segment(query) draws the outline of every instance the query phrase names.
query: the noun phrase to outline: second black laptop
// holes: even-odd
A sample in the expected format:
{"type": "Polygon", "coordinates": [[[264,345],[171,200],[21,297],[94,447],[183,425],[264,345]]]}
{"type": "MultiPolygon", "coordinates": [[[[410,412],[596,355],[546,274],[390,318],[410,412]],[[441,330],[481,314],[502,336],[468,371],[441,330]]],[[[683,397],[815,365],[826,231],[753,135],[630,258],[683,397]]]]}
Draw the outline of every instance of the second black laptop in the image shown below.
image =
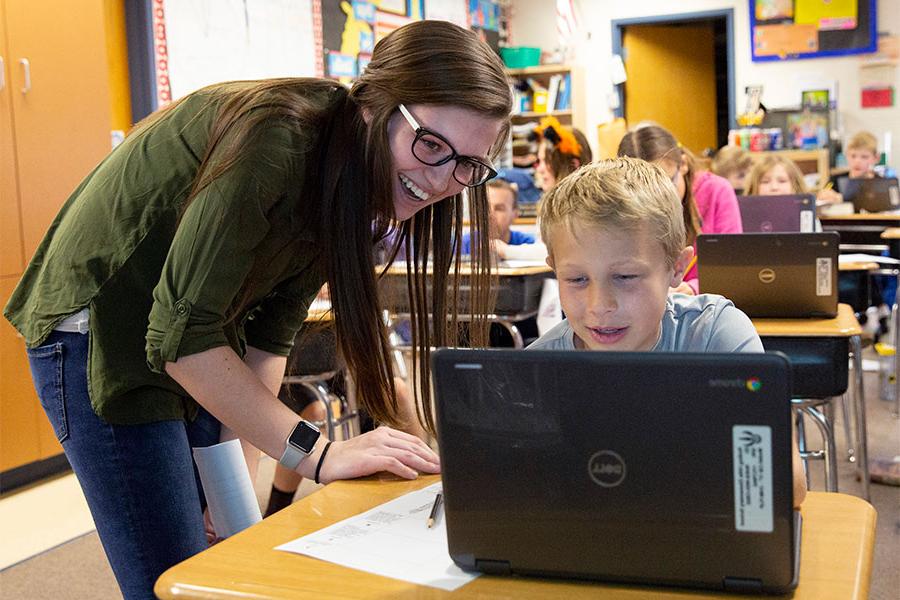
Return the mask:
{"type": "Polygon", "coordinates": [[[838,262],[840,235],[835,232],[821,233],[763,233],[699,235],[697,239],[698,271],[700,292],[724,295],[750,317],[787,318],[802,318],[806,317],[829,318],[837,316],[838,300],[838,262]]]}

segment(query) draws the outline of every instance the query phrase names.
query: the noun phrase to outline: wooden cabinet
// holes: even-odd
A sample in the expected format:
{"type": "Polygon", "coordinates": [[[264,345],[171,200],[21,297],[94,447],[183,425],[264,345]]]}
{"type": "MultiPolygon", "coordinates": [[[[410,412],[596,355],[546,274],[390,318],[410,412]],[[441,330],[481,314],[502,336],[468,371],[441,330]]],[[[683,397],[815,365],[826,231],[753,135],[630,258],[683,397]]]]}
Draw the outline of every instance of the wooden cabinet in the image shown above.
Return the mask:
{"type": "MultiPolygon", "coordinates": [[[[0,283],[0,301],[4,305],[32,255],[63,202],[82,179],[111,149],[112,131],[130,128],[130,116],[124,10],[122,0],[80,0],[76,3],[53,0],[0,0],[0,57],[2,61],[2,80],[0,84],[0,283]]],[[[60,448],[40,407],[32,385],[23,341],[4,319],[0,331],[0,472],[61,453],[60,448]]]]}

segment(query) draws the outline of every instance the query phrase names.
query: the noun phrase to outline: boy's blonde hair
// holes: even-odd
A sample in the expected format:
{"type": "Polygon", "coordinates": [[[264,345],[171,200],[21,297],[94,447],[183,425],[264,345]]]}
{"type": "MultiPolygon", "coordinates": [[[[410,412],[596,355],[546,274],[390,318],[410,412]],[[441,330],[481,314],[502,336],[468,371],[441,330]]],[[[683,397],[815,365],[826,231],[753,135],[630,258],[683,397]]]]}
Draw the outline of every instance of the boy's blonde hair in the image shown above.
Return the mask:
{"type": "Polygon", "coordinates": [[[646,225],[663,246],[669,266],[673,266],[676,260],[687,244],[681,202],[672,181],[660,167],[640,159],[620,157],[586,165],[565,178],[543,197],[539,212],[541,235],[552,256],[553,242],[551,231],[560,224],[571,231],[578,225],[598,227],[608,230],[634,230],[646,225]]]}
{"type": "Polygon", "coordinates": [[[872,133],[865,131],[861,131],[851,137],[847,144],[847,150],[869,150],[873,155],[878,156],[877,147],[877,139],[872,133]]]}
{"type": "Polygon", "coordinates": [[[797,194],[807,193],[807,188],[801,172],[794,161],[789,158],[775,154],[767,154],[755,164],[748,177],[746,189],[745,191],[746,195],[758,195],[760,181],[765,174],[778,165],[783,166],[790,180],[792,189],[792,193],[797,194]]]}
{"type": "Polygon", "coordinates": [[[717,151],[711,163],[711,171],[715,174],[726,178],[730,175],[737,172],[749,170],[753,165],[753,160],[748,151],[739,146],[724,146],[717,151]]]}

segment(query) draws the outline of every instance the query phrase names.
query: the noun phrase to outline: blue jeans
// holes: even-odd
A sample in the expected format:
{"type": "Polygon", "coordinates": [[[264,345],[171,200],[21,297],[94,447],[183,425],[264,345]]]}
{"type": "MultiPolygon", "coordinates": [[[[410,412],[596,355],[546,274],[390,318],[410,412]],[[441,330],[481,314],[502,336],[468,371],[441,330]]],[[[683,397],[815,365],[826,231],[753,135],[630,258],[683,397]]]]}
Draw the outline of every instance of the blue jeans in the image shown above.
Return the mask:
{"type": "Polygon", "coordinates": [[[202,514],[205,502],[191,454],[191,446],[208,446],[219,442],[220,423],[203,409],[193,422],[165,421],[139,425],[111,425],[100,419],[92,409],[88,393],[86,372],[89,342],[89,335],[54,331],[42,346],[28,350],[33,379],[42,405],[84,492],[105,551],[125,599],[154,598],[153,587],[158,576],[168,568],[208,547],[202,514]]]}

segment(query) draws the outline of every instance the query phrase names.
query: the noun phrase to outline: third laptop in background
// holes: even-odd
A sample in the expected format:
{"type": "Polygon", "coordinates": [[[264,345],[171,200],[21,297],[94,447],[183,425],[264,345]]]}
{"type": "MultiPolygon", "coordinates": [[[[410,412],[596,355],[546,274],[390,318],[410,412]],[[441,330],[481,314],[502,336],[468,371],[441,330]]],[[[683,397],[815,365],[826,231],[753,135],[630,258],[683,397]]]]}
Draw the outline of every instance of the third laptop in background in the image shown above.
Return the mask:
{"type": "Polygon", "coordinates": [[[838,294],[838,261],[840,237],[836,232],[821,233],[760,233],[699,235],[697,239],[698,270],[701,293],[713,293],[725,296],[750,317],[787,318],[802,318],[807,317],[830,318],[837,316],[838,294]]]}
{"type": "Polygon", "coordinates": [[[897,178],[877,178],[852,178],[844,180],[841,192],[845,199],[852,202],[857,212],[865,212],[874,213],[900,210],[900,189],[897,178]]]}
{"type": "Polygon", "coordinates": [[[760,232],[764,233],[781,232],[814,232],[816,211],[815,197],[811,194],[796,194],[792,195],[758,196],[737,196],[738,203],[744,232],[760,232]]]}

